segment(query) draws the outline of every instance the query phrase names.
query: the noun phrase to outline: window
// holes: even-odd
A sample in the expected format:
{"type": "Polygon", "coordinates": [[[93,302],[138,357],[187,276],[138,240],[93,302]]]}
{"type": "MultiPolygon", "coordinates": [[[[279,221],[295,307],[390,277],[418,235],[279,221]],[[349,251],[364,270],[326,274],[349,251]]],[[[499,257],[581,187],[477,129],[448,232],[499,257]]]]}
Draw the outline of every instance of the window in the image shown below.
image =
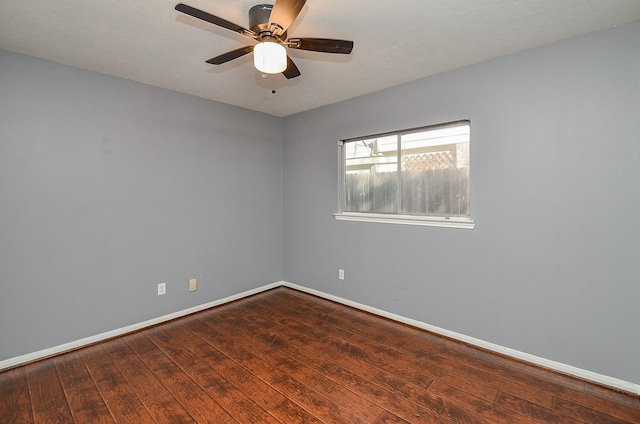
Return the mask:
{"type": "Polygon", "coordinates": [[[473,228],[474,224],[469,215],[469,168],[470,124],[468,120],[390,133],[339,141],[340,197],[339,212],[334,215],[341,220],[355,220],[473,228]]]}

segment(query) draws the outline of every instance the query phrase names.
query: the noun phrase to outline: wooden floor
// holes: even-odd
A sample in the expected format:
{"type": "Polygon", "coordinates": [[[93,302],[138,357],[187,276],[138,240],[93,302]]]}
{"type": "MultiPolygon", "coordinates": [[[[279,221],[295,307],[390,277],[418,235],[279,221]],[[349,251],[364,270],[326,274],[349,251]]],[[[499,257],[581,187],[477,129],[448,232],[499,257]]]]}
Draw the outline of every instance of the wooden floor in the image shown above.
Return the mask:
{"type": "Polygon", "coordinates": [[[640,399],[525,364],[289,289],[280,288],[93,346],[0,373],[0,423],[286,423],[640,423],[640,399]]]}

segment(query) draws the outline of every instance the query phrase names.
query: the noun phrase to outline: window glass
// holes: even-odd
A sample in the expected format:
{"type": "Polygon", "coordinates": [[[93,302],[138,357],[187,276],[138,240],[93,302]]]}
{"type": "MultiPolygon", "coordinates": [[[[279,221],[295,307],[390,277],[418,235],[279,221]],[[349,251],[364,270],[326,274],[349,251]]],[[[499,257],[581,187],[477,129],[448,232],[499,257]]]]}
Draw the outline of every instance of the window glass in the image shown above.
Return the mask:
{"type": "Polygon", "coordinates": [[[342,146],[343,173],[342,196],[343,211],[385,214],[417,215],[447,217],[469,217],[469,163],[470,125],[467,120],[452,123],[357,139],[343,141],[342,146]]]}

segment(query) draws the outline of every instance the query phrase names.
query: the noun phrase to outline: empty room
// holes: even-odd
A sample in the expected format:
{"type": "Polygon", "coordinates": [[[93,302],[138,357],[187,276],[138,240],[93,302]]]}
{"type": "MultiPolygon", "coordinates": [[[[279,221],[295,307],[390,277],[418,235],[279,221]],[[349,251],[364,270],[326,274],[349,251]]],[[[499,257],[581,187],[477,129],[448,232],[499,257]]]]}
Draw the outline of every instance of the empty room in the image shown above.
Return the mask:
{"type": "Polygon", "coordinates": [[[176,2],[4,0],[0,5],[0,423],[640,423],[640,2],[633,0],[494,1],[408,0],[394,2],[279,0],[267,5],[248,0],[188,0],[176,2]]]}

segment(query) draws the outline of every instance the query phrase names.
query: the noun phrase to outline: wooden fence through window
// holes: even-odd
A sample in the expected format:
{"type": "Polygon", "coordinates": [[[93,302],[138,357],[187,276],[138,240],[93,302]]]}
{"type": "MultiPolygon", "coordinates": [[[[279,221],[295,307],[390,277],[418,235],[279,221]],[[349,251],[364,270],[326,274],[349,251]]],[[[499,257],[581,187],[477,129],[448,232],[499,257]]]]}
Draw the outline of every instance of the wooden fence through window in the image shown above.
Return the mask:
{"type": "Polygon", "coordinates": [[[350,173],[346,174],[345,183],[345,212],[396,213],[411,215],[444,216],[469,216],[469,167],[457,168],[453,168],[403,171],[399,180],[397,172],[373,172],[350,173]]]}

